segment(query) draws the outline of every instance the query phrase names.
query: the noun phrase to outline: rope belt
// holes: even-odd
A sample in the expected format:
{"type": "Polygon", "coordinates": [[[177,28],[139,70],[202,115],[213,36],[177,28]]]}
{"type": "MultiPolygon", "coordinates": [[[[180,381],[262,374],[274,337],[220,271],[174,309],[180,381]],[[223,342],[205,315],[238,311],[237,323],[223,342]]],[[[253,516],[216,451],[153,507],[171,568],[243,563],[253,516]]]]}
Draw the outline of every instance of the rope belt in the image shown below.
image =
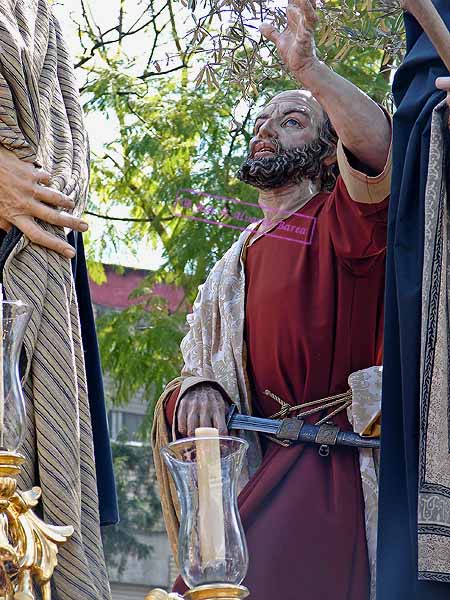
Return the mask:
{"type": "Polygon", "coordinates": [[[267,389],[263,393],[281,405],[281,410],[268,418],[273,419],[284,419],[293,413],[303,409],[310,409],[308,410],[303,410],[296,415],[299,420],[309,415],[319,413],[329,408],[338,407],[315,424],[321,425],[326,423],[336,415],[345,410],[352,404],[352,392],[350,388],[347,392],[298,405],[293,406],[283,400],[271,391],[267,389]]]}

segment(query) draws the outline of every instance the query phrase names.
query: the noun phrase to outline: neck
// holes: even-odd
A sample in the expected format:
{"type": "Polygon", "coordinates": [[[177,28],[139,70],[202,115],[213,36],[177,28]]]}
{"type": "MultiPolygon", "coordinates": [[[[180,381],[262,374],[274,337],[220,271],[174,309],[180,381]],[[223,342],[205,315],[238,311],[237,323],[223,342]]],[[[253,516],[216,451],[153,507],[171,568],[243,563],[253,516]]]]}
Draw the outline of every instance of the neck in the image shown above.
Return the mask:
{"type": "Polygon", "coordinates": [[[284,219],[303,207],[311,198],[318,194],[321,190],[319,182],[309,180],[305,180],[297,184],[289,184],[282,187],[269,190],[261,190],[259,196],[258,202],[260,207],[264,214],[264,222],[268,223],[284,219]]]}

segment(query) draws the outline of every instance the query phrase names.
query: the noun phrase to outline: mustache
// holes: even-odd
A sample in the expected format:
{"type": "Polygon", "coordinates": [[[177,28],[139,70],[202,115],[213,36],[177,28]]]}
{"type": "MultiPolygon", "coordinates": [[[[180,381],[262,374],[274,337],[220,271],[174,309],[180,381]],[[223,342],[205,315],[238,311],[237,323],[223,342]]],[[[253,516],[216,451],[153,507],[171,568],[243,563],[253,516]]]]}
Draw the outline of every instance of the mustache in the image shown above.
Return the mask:
{"type": "MultiPolygon", "coordinates": [[[[268,139],[264,141],[266,141],[269,145],[274,146],[276,155],[277,154],[281,154],[283,151],[281,144],[278,139],[274,138],[272,139],[268,139]]],[[[258,139],[256,139],[251,145],[249,151],[249,155],[248,153],[247,159],[251,159],[252,158],[254,153],[254,149],[256,145],[262,143],[264,140],[258,139]]]]}
{"type": "Polygon", "coordinates": [[[291,183],[299,183],[306,179],[314,180],[322,175],[322,145],[319,140],[315,140],[303,146],[288,150],[282,150],[281,145],[277,143],[278,152],[273,156],[269,156],[256,159],[252,158],[253,144],[250,153],[237,174],[238,179],[259,189],[273,189],[291,183]]]}

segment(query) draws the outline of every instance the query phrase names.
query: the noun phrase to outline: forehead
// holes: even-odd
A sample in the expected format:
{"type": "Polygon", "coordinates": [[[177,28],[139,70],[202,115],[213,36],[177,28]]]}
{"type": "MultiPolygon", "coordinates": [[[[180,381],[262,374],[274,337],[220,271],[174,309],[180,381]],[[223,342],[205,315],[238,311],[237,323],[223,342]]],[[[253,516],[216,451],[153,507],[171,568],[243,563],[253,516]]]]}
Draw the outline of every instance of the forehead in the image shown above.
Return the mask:
{"type": "Polygon", "coordinates": [[[308,92],[300,90],[294,90],[279,94],[269,101],[258,113],[255,120],[262,118],[272,118],[283,117],[286,112],[302,112],[306,114],[315,121],[322,120],[324,116],[324,112],[318,101],[308,92]]]}

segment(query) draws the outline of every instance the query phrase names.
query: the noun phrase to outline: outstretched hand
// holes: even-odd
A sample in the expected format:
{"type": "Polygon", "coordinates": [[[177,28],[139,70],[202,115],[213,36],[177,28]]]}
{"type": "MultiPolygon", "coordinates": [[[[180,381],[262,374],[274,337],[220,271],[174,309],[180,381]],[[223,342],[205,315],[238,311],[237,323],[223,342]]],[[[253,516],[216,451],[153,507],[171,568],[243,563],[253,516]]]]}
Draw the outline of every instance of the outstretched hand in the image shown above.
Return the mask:
{"type": "Polygon", "coordinates": [[[67,212],[63,212],[57,209],[73,210],[75,204],[69,197],[49,187],[51,180],[49,173],[17,158],[14,153],[0,146],[0,227],[5,230],[9,230],[14,224],[31,242],[57,252],[67,258],[71,258],[75,255],[75,251],[71,245],[64,240],[46,231],[37,223],[35,219],[63,228],[66,227],[73,230],[82,232],[88,229],[88,224],[67,212]]]}
{"type": "Polygon", "coordinates": [[[302,74],[317,62],[314,33],[318,20],[316,9],[316,0],[289,0],[287,8],[287,27],[282,33],[273,25],[264,22],[260,27],[261,34],[276,45],[280,57],[285,66],[298,81],[302,82],[302,74]]]}

